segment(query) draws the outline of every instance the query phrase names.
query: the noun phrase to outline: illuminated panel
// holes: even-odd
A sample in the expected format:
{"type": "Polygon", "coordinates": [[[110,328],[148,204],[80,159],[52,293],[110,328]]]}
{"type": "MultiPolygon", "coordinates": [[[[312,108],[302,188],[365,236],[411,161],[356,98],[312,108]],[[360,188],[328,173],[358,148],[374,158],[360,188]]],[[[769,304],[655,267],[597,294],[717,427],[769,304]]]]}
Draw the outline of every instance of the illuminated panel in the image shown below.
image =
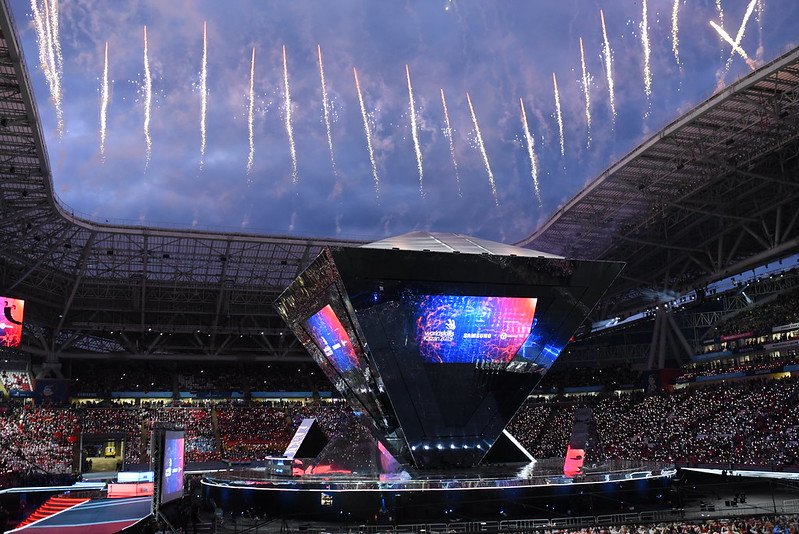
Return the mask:
{"type": "Polygon", "coordinates": [[[418,303],[415,312],[415,340],[419,347],[419,353],[423,361],[433,363],[443,363],[510,362],[529,336],[531,331],[537,302],[535,298],[445,295],[423,295],[418,303]]]}
{"type": "Polygon", "coordinates": [[[184,432],[180,431],[166,431],[164,438],[163,467],[163,473],[161,498],[162,504],[182,497],[183,491],[184,451],[185,447],[184,432]]]}
{"type": "Polygon", "coordinates": [[[23,319],[24,305],[23,300],[4,297],[0,297],[4,304],[4,311],[3,316],[0,320],[0,347],[18,347],[21,341],[23,319]]]}
{"type": "Polygon", "coordinates": [[[344,327],[330,305],[326,306],[305,321],[305,327],[311,337],[326,357],[339,373],[344,373],[358,367],[358,360],[354,348],[344,327]]]}

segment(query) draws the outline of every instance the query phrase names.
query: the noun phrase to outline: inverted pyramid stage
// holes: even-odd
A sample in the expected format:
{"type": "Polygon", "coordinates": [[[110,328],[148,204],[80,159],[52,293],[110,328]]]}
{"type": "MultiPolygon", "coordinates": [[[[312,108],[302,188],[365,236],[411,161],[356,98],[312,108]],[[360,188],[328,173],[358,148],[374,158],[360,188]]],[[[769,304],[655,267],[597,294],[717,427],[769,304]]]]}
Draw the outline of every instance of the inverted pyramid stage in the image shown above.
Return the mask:
{"type": "Polygon", "coordinates": [[[339,391],[350,402],[357,416],[396,459],[408,467],[419,469],[475,466],[481,461],[530,392],[549,369],[571,336],[621,270],[621,263],[565,259],[535,251],[460,235],[416,232],[354,248],[326,248],[277,300],[275,307],[339,391]]]}

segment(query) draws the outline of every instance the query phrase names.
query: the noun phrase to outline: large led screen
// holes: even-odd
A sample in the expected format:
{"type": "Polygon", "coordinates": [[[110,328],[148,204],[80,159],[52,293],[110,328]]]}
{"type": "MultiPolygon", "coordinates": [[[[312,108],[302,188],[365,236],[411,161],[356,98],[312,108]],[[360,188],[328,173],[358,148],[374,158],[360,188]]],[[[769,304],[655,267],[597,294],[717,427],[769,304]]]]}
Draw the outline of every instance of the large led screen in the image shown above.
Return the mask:
{"type": "Polygon", "coordinates": [[[330,363],[334,366],[337,371],[342,374],[358,367],[357,355],[346,330],[330,305],[326,306],[305,321],[305,327],[311,337],[330,363]]]}
{"type": "Polygon", "coordinates": [[[470,363],[485,362],[498,363],[511,361],[530,335],[535,314],[537,299],[525,297],[468,296],[457,295],[421,295],[415,306],[415,339],[422,360],[431,363],[470,363]]]}
{"type": "Polygon", "coordinates": [[[5,297],[0,297],[4,304],[4,313],[2,318],[0,318],[0,347],[18,347],[21,341],[24,307],[24,300],[5,297]]]}
{"type": "Polygon", "coordinates": [[[164,437],[163,466],[162,477],[161,502],[164,503],[183,497],[183,492],[184,454],[185,444],[183,431],[166,431],[164,437]]]}

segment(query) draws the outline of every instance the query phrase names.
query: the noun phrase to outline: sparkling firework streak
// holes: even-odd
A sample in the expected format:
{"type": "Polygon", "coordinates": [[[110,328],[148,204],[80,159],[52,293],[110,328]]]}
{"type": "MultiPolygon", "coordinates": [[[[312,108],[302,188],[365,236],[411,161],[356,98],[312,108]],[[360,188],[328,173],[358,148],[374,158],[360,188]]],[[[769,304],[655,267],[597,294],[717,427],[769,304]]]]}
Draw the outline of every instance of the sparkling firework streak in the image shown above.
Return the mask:
{"type": "Polygon", "coordinates": [[[418,133],[418,129],[415,106],[408,63],[406,65],[406,74],[408,86],[409,98],[410,116],[412,135],[417,162],[419,177],[419,184],[420,196],[424,199],[423,178],[423,174],[422,155],[419,143],[418,133]]]}
{"type": "Polygon", "coordinates": [[[330,114],[328,96],[326,86],[322,57],[321,46],[317,45],[320,74],[323,109],[323,113],[332,167],[335,171],[336,167],[334,154],[330,118],[330,114]]]}
{"type": "Polygon", "coordinates": [[[106,125],[107,127],[107,111],[109,96],[108,67],[108,42],[105,43],[104,60],[104,65],[101,92],[100,126],[100,153],[103,160],[105,156],[106,125]]]}
{"type": "Polygon", "coordinates": [[[538,171],[536,158],[534,148],[534,140],[530,133],[525,109],[523,99],[520,98],[521,116],[527,147],[529,157],[531,165],[531,175],[533,180],[534,190],[540,206],[542,206],[542,202],[538,178],[538,171]]]}
{"type": "MultiPolygon", "coordinates": [[[[733,45],[725,65],[724,73],[726,74],[730,69],[735,53],[737,52],[746,60],[750,67],[754,70],[754,64],[746,55],[740,45],[744,37],[746,25],[754,10],[757,5],[758,0],[750,0],[743,19],[735,38],[734,43],[729,43],[733,45]]],[[[721,35],[723,39],[729,42],[729,35],[725,32],[721,35]]]]}
{"type": "MultiPolygon", "coordinates": [[[[59,9],[59,0],[52,0],[50,7],[50,26],[51,30],[52,44],[55,60],[56,71],[58,74],[60,85],[60,79],[63,72],[63,60],[60,42],[59,15],[58,17],[59,9]]],[[[47,6],[47,2],[45,0],[45,6],[47,6]]]]}
{"type": "Polygon", "coordinates": [[[648,21],[648,0],[642,0],[642,11],[641,34],[642,43],[644,55],[644,68],[643,72],[644,80],[645,92],[647,99],[651,96],[652,88],[651,90],[652,80],[650,61],[650,47],[648,21]]]}
{"type": "Polygon", "coordinates": [[[614,82],[612,72],[612,51],[609,44],[603,11],[600,10],[601,21],[604,43],[603,48],[603,52],[605,67],[612,119],[615,123],[616,116],[615,99],[614,82]]]}
{"type": "Polygon", "coordinates": [[[451,157],[455,173],[456,181],[458,189],[458,193],[461,198],[463,196],[461,186],[458,167],[455,150],[453,137],[453,133],[450,122],[447,105],[443,89],[441,89],[441,96],[444,113],[446,130],[445,128],[445,134],[448,139],[451,157]]]}
{"type": "Polygon", "coordinates": [[[206,147],[206,127],[207,105],[207,22],[204,21],[203,30],[203,44],[202,67],[200,81],[201,103],[201,114],[200,121],[201,139],[200,162],[200,171],[204,166],[204,159],[206,147]]]}
{"type": "Polygon", "coordinates": [[[740,44],[734,41],[724,29],[714,22],[710,20],[710,25],[716,30],[723,39],[731,45],[733,53],[737,52],[747,63],[754,71],[755,66],[753,61],[747,55],[743,48],[741,48],[740,44]]]}
{"type": "Polygon", "coordinates": [[[672,10],[671,24],[672,45],[672,49],[677,65],[680,65],[679,50],[678,20],[680,0],[674,0],[672,10]]]}
{"type": "Polygon", "coordinates": [[[43,16],[38,4],[38,0],[31,0],[31,6],[39,48],[39,56],[40,66],[46,78],[50,91],[52,101],[55,109],[57,122],[57,132],[62,135],[64,129],[61,90],[61,72],[58,67],[61,63],[60,44],[58,44],[58,21],[57,2],[51,11],[47,0],[45,0],[43,6],[45,12],[43,16]]]}
{"type": "Polygon", "coordinates": [[[490,165],[485,147],[479,127],[476,115],[468,91],[466,94],[475,130],[475,132],[478,144],[486,169],[490,185],[495,202],[495,204],[498,208],[499,203],[495,181],[490,165]]]}
{"type": "Polygon", "coordinates": [[[561,155],[565,157],[565,147],[564,132],[562,114],[560,99],[556,76],[553,71],[553,78],[554,94],[556,109],[556,115],[559,128],[561,155]]]}
{"type": "MultiPolygon", "coordinates": [[[[719,24],[722,28],[724,25],[724,13],[722,4],[722,0],[715,0],[715,5],[719,20],[719,24]]],[[[720,40],[723,44],[723,36],[720,36],[720,40]]],[[[721,50],[723,56],[724,50],[722,45],[721,50]]]]}
{"type": "Polygon", "coordinates": [[[293,134],[293,130],[291,116],[291,101],[289,81],[287,63],[286,46],[283,44],[283,64],[284,86],[285,123],[289,144],[292,166],[292,183],[297,183],[298,179],[296,148],[293,134]]]}
{"type": "Polygon", "coordinates": [[[581,56],[582,76],[582,81],[585,103],[585,113],[589,131],[591,127],[590,98],[589,78],[586,67],[583,42],[581,36],[579,39],[581,56]]]}
{"type": "Polygon", "coordinates": [[[144,26],[143,34],[144,44],[144,89],[145,93],[144,112],[144,121],[143,128],[146,146],[145,163],[145,171],[147,168],[151,159],[152,143],[150,132],[151,107],[152,103],[152,81],[149,63],[148,50],[147,27],[144,26]]]}
{"type": "Polygon", "coordinates": [[[248,132],[249,150],[246,171],[248,175],[251,171],[254,160],[254,128],[253,124],[254,110],[254,82],[255,64],[256,50],[253,46],[251,60],[250,77],[248,97],[248,132]]]}
{"type": "Polygon", "coordinates": [[[368,118],[356,69],[355,66],[353,69],[355,81],[364,127],[366,139],[375,185],[376,196],[379,200],[380,194],[380,179],[378,173],[377,166],[372,144],[370,128],[369,127],[368,118]]]}

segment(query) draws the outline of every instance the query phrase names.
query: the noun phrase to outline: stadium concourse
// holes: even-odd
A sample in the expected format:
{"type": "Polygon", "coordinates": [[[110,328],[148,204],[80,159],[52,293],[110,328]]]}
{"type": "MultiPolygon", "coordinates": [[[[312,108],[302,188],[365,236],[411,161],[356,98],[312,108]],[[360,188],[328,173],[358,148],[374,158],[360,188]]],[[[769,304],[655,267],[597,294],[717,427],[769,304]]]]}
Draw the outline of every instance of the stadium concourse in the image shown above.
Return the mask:
{"type": "MultiPolygon", "coordinates": [[[[507,428],[536,458],[563,458],[577,409],[591,408],[598,438],[586,457],[587,464],[644,458],[683,466],[684,491],[670,491],[661,498],[678,515],[644,515],[610,494],[595,498],[613,502],[617,516],[576,515],[569,509],[532,509],[529,523],[497,524],[496,529],[560,532],[797,532],[797,476],[799,472],[799,211],[799,50],[794,50],[742,78],[669,125],[604,172],[519,246],[568,257],[626,262],[624,270],[507,428]],[[720,479],[700,479],[691,468],[716,470],[720,479]],[[773,478],[737,478],[744,472],[773,478]]],[[[0,69],[5,89],[0,96],[0,225],[0,294],[25,301],[25,320],[19,347],[3,349],[0,361],[0,488],[58,486],[148,465],[151,438],[158,422],[184,427],[189,470],[219,469],[225,462],[252,463],[283,452],[302,418],[315,417],[329,436],[361,436],[366,432],[276,313],[272,302],[325,247],[362,245],[356,242],[103,224],[75,217],[57,201],[38,116],[13,24],[4,2],[0,19],[0,69]]],[[[35,508],[36,498],[6,491],[0,501],[0,528],[14,527],[35,508]]],[[[188,525],[199,505],[189,503],[183,519],[188,525]]],[[[468,518],[441,518],[456,528],[468,518]]]]}

